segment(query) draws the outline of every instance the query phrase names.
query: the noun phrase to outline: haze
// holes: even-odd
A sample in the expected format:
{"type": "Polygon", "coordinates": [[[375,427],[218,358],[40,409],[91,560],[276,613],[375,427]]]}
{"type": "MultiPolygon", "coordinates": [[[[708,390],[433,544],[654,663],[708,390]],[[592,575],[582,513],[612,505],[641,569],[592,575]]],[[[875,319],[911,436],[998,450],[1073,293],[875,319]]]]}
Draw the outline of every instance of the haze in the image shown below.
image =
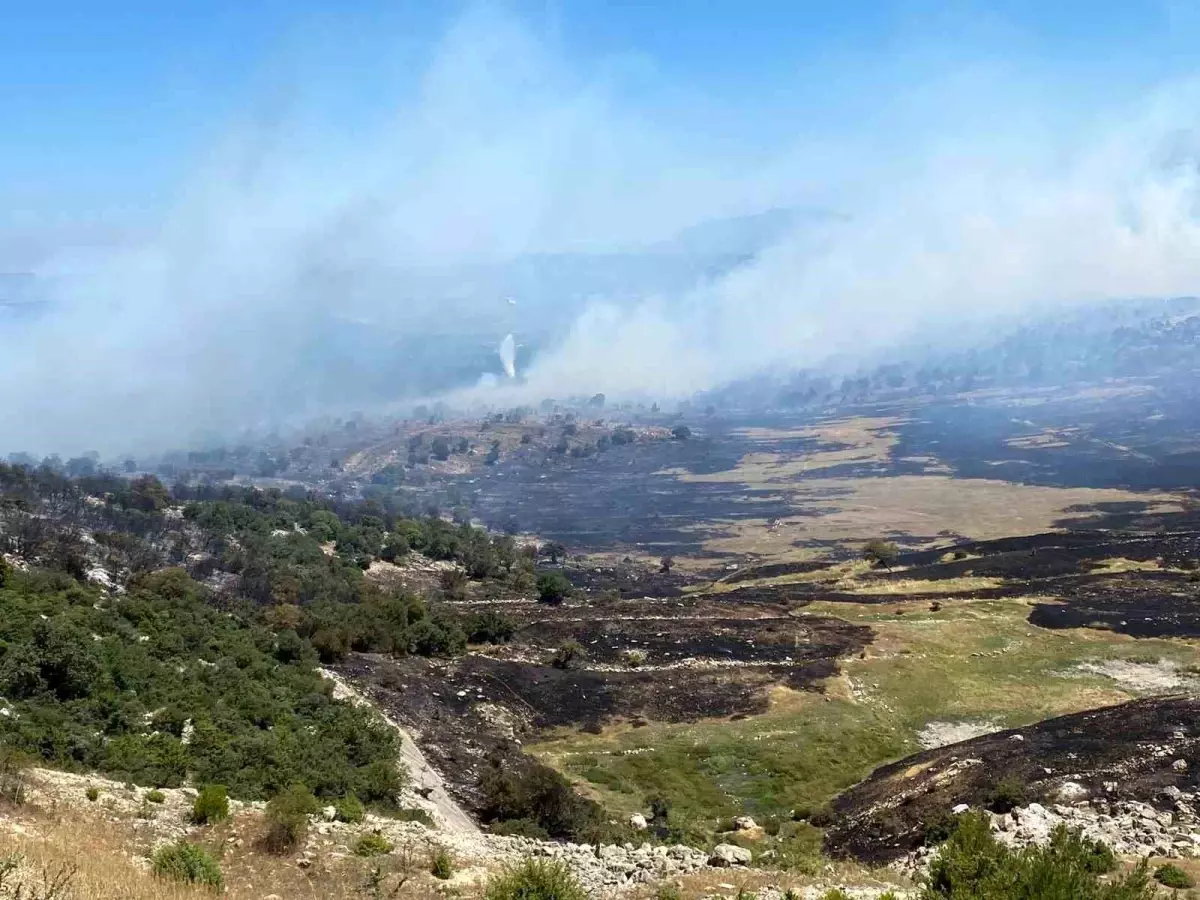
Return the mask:
{"type": "Polygon", "coordinates": [[[0,55],[15,61],[0,93],[17,137],[0,150],[0,302],[32,313],[0,317],[1,451],[117,453],[189,444],[330,412],[394,410],[428,397],[506,405],[601,391],[611,398],[679,399],[767,369],[850,365],[909,342],[948,343],[1006,321],[1104,300],[1196,294],[1200,280],[1200,227],[1196,220],[1198,87],[1187,59],[1199,22],[1176,4],[1122,4],[1118,11],[1071,4],[1047,13],[1030,4],[963,5],[951,13],[918,4],[875,4],[853,11],[685,4],[621,16],[598,4],[562,2],[549,8],[473,6],[436,16],[362,5],[335,16],[297,8],[175,16],[126,4],[103,22],[110,42],[66,63],[59,57],[98,27],[84,6],[19,13],[0,41],[0,55]],[[496,347],[515,335],[517,379],[506,377],[496,347]]]}

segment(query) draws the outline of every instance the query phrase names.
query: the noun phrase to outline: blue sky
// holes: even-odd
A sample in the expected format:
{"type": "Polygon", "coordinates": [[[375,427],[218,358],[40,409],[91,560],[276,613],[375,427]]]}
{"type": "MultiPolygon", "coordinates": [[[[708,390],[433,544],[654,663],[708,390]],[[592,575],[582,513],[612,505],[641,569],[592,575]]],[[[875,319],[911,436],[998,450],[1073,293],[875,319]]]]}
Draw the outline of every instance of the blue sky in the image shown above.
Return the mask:
{"type": "MultiPolygon", "coordinates": [[[[1200,71],[1200,0],[973,0],[884,0],[868,3],[791,0],[513,0],[485,3],[278,0],[0,0],[0,270],[39,274],[53,311],[25,330],[0,332],[0,387],[9,399],[0,428],[38,450],[176,440],[193,429],[212,433],[297,412],[279,407],[309,375],[302,362],[333,315],[408,335],[474,329],[510,291],[524,292],[511,330],[519,335],[554,321],[525,380],[486,402],[527,403],[564,391],[676,398],[772,367],[859,359],[942,333],[947,320],[984,331],[994,322],[1097,299],[1200,295],[1200,71]],[[660,246],[686,227],[782,207],[833,210],[837,217],[802,216],[747,264],[715,276],[703,264],[686,278],[616,276],[590,289],[538,262],[576,253],[660,246]]],[[[643,253],[641,264],[671,275],[668,256],[643,253]]]]}
{"type": "MultiPolygon", "coordinates": [[[[162,202],[206,147],[235,118],[296,80],[325,99],[324,126],[334,128],[386,111],[406,71],[420,71],[443,32],[465,8],[460,3],[352,1],[333,4],[298,0],[129,2],[125,0],[6,0],[0,36],[0,110],[5,126],[0,148],[0,197],[11,223],[122,217],[162,202]]],[[[1066,108],[1185,72],[1196,31],[1193,3],[1132,0],[1125,2],[856,2],[662,2],[559,0],[505,5],[577,69],[607,72],[630,105],[687,128],[706,122],[725,140],[752,146],[801,129],[830,130],[861,125],[894,91],[955,68],[1000,66],[1038,81],[1066,108]]]]}

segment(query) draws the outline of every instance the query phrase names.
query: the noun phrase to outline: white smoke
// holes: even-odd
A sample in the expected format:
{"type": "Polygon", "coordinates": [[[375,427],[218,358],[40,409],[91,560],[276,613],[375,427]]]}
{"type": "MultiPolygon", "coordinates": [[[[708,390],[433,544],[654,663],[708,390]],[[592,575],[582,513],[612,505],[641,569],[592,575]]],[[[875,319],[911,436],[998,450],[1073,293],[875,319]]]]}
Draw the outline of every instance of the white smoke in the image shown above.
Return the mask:
{"type": "Polygon", "coordinates": [[[819,366],[834,359],[857,359],[912,340],[951,346],[992,321],[1100,301],[1200,294],[1200,107],[1196,85],[1179,85],[1147,101],[1148,111],[1118,118],[1109,129],[1033,162],[1027,152],[1013,161],[1000,157],[919,160],[902,178],[879,184],[816,240],[808,230],[786,237],[746,265],[678,297],[647,298],[629,308],[599,301],[586,310],[559,348],[535,360],[526,374],[526,396],[597,390],[616,397],[645,393],[678,397],[773,367],[819,366]]]}
{"type": "MultiPolygon", "coordinates": [[[[839,212],[819,229],[799,229],[734,270],[646,297],[615,283],[590,298],[560,298],[569,327],[538,347],[517,381],[514,346],[499,348],[508,379],[467,396],[523,401],[573,394],[682,396],[770,366],[814,366],[832,358],[868,354],[919,334],[950,340],[993,317],[1111,298],[1200,293],[1200,230],[1197,226],[1198,93],[1192,84],[1174,84],[1093,113],[1086,125],[1067,108],[997,83],[952,105],[941,90],[892,85],[883,66],[871,108],[881,110],[858,133],[797,117],[790,135],[729,140],[748,120],[712,114],[677,85],[655,85],[673,113],[641,104],[643,83],[626,84],[619,65],[581,71],[509,16],[477,11],[452,28],[415,83],[398,84],[387,117],[354,130],[354,142],[312,141],[311,135],[346,133],[336,115],[322,129],[281,119],[238,127],[159,220],[147,221],[84,269],[62,256],[43,273],[56,276],[56,313],[35,327],[0,332],[1,451],[113,452],[189,444],[202,435],[326,410],[309,352],[321,344],[331,315],[378,320],[417,336],[464,333],[514,287],[489,283],[489,265],[569,253],[609,253],[663,241],[690,224],[777,207],[809,206],[839,212]],[[449,292],[429,293],[423,276],[435,265],[453,273],[449,292]]],[[[522,323],[497,326],[526,334],[540,315],[521,294],[522,323]]],[[[672,262],[647,252],[646,267],[672,262]]],[[[297,75],[320,83],[326,72],[297,75]]]]}
{"type": "Polygon", "coordinates": [[[498,353],[505,373],[510,380],[516,378],[515,360],[515,340],[512,333],[505,335],[498,348],[498,353]]]}

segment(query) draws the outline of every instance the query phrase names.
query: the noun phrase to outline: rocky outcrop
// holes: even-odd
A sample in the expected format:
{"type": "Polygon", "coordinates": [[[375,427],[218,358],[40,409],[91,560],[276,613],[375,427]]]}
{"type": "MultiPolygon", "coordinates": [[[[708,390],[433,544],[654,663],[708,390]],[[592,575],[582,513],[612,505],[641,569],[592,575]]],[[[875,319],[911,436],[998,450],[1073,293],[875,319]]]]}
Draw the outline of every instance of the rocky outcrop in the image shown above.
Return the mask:
{"type": "MultiPolygon", "coordinates": [[[[963,804],[975,809],[988,808],[1001,781],[1021,788],[1025,808],[1066,809],[1072,822],[1093,818],[1107,826],[1106,817],[1134,828],[1136,840],[1112,831],[1118,846],[1159,846],[1161,840],[1140,823],[1160,821],[1137,813],[1144,808],[1172,815],[1172,826],[1189,831],[1169,834],[1168,845],[1189,840],[1192,791],[1196,789],[1193,772],[1200,754],[1200,699],[1185,697],[1146,699],[1047,720],[1025,728],[1002,731],[920,753],[882,767],[833,802],[837,820],[826,836],[826,846],[834,855],[851,855],[868,862],[886,863],[907,857],[922,845],[926,823],[944,816],[963,804]]],[[[1010,830],[1021,831],[1021,822],[1013,822],[1010,830]]]]}

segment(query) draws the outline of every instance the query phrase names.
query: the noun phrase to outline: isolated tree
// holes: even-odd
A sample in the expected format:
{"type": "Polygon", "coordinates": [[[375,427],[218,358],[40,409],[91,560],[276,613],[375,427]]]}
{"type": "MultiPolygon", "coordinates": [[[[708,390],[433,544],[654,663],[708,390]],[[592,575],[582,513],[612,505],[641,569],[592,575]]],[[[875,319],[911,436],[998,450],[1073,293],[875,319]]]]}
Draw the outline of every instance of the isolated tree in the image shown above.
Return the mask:
{"type": "Polygon", "coordinates": [[[558,603],[570,595],[573,589],[569,580],[560,572],[544,572],[537,577],[536,586],[540,602],[553,603],[558,603]]]}
{"type": "Polygon", "coordinates": [[[661,558],[660,563],[662,573],[669,574],[675,563],[673,557],[666,555],[661,558]]]}
{"type": "Polygon", "coordinates": [[[170,501],[169,493],[163,484],[154,475],[146,475],[132,480],[130,484],[131,506],[145,512],[154,512],[162,509],[169,505],[170,501]]]}
{"type": "Polygon", "coordinates": [[[450,446],[448,441],[445,437],[437,436],[432,442],[430,451],[432,456],[439,461],[443,461],[447,460],[450,454],[450,446]]]}
{"type": "Polygon", "coordinates": [[[567,548],[561,542],[553,541],[544,545],[543,552],[549,557],[552,564],[557,565],[561,558],[565,558],[567,554],[567,548]]]}
{"type": "Polygon", "coordinates": [[[691,431],[689,427],[685,425],[677,425],[672,430],[672,435],[675,440],[688,440],[691,436],[691,431]]]}
{"type": "Polygon", "coordinates": [[[890,571],[892,567],[899,561],[899,549],[895,543],[879,539],[873,539],[866,544],[863,550],[863,557],[874,566],[886,568],[890,571]]]}

